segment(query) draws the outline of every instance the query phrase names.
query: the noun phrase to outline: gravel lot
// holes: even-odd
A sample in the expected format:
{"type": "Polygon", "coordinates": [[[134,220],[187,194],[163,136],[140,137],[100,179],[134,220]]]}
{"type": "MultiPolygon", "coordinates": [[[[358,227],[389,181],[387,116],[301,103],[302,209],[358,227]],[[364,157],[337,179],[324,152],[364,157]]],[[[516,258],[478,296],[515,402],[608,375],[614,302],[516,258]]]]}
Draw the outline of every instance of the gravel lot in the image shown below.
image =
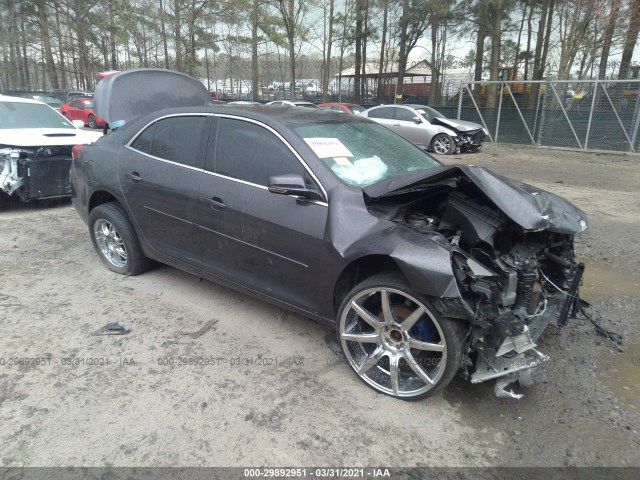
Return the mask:
{"type": "Polygon", "coordinates": [[[552,325],[541,339],[540,349],[551,356],[549,383],[526,390],[523,400],[499,399],[493,395],[493,382],[475,386],[457,378],[442,395],[420,402],[403,402],[379,395],[360,382],[334,351],[329,328],[169,267],[159,267],[139,277],[120,277],[105,270],[92,248],[87,229],[67,201],[52,205],[4,203],[0,211],[0,466],[359,466],[498,466],[640,466],[640,334],[640,257],[637,252],[640,235],[640,156],[597,154],[488,144],[482,153],[445,159],[450,163],[472,163],[566,196],[590,215],[590,231],[577,242],[578,253],[588,266],[582,294],[593,306],[603,325],[625,336],[624,353],[619,353],[581,317],[561,330],[552,325]],[[92,336],[108,322],[118,322],[131,332],[122,336],[92,336]],[[210,365],[189,365],[189,358],[211,358],[210,365]]]}

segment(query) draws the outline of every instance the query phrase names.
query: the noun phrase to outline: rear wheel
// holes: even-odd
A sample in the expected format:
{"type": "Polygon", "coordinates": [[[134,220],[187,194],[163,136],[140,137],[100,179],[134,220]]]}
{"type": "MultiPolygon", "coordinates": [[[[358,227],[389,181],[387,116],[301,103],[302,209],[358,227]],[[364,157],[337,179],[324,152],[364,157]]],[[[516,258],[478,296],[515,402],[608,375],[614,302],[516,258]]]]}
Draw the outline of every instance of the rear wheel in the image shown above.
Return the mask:
{"type": "Polygon", "coordinates": [[[402,277],[395,275],[376,275],[359,284],[347,294],[341,306],[336,327],[339,342],[351,368],[364,382],[381,393],[407,400],[418,400],[429,396],[441,390],[452,380],[459,368],[462,353],[460,324],[453,320],[443,318],[433,306],[429,298],[414,292],[402,277]]]}
{"type": "Polygon", "coordinates": [[[88,126],[93,129],[97,128],[98,126],[97,120],[95,116],[90,114],[88,117],[88,126]]]}
{"type": "Polygon", "coordinates": [[[100,205],[93,209],[89,216],[89,228],[93,245],[103,263],[112,271],[124,275],[137,275],[148,269],[150,262],[144,255],[141,248],[136,234],[126,214],[118,204],[113,202],[100,205]]]}
{"type": "Polygon", "coordinates": [[[456,149],[456,144],[452,137],[444,133],[440,133],[435,136],[432,141],[431,146],[432,151],[437,154],[445,155],[449,155],[454,153],[456,149]]]}

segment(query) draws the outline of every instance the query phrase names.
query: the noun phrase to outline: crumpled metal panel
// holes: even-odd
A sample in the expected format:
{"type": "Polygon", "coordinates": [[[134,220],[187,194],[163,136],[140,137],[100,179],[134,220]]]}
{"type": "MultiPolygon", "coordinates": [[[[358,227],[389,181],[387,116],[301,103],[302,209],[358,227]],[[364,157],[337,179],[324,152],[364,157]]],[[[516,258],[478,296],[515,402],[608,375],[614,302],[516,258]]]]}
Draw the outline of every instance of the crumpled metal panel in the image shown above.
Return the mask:
{"type": "Polygon", "coordinates": [[[547,230],[562,233],[572,234],[581,232],[586,229],[586,217],[585,213],[560,196],[518,181],[499,176],[484,168],[468,166],[459,167],[496,205],[502,211],[525,230],[547,230]]]}
{"type": "Polygon", "coordinates": [[[173,71],[161,69],[146,69],[142,68],[123,71],[103,79],[98,84],[95,91],[94,104],[94,111],[108,123],[113,124],[120,121],[129,122],[134,119],[149,113],[166,108],[181,107],[203,106],[211,104],[211,97],[205,86],[199,81],[187,75],[173,71]]]}
{"type": "Polygon", "coordinates": [[[560,233],[573,234],[585,231],[587,226],[585,213],[560,196],[517,181],[503,177],[481,167],[459,165],[439,168],[431,173],[423,171],[397,176],[363,189],[369,197],[377,198],[389,193],[393,190],[437,182],[441,183],[460,175],[464,175],[508,217],[527,231],[547,230],[560,233]]]}
{"type": "Polygon", "coordinates": [[[367,212],[361,192],[355,189],[336,189],[330,193],[330,211],[326,234],[331,238],[331,242],[337,252],[345,261],[345,265],[358,258],[372,254],[388,256],[394,260],[413,289],[424,294],[437,297],[459,297],[460,293],[453,273],[448,245],[438,244],[428,236],[397,223],[383,221],[367,212]]]}

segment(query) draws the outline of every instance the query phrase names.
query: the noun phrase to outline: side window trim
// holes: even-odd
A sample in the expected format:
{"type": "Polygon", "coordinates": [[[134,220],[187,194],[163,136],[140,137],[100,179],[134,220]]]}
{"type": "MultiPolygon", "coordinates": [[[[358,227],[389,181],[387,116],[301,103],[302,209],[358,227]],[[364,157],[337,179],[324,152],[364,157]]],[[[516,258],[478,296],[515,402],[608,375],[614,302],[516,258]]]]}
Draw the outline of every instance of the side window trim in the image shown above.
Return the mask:
{"type": "MultiPolygon", "coordinates": [[[[271,127],[257,120],[230,114],[216,114],[215,117],[220,118],[225,118],[243,121],[257,125],[264,128],[273,134],[291,151],[294,156],[300,163],[319,189],[325,199],[324,202],[315,202],[322,204],[327,204],[328,198],[325,188],[314,173],[298,153],[281,134],[271,127]]],[[[243,180],[227,176],[205,168],[204,173],[213,175],[236,181],[263,189],[267,190],[267,187],[243,180]]],[[[214,163],[213,167],[215,171],[215,145],[217,141],[217,132],[220,122],[218,121],[215,129],[214,142],[209,146],[210,150],[205,163],[205,167],[209,165],[209,157],[214,163]]]]}

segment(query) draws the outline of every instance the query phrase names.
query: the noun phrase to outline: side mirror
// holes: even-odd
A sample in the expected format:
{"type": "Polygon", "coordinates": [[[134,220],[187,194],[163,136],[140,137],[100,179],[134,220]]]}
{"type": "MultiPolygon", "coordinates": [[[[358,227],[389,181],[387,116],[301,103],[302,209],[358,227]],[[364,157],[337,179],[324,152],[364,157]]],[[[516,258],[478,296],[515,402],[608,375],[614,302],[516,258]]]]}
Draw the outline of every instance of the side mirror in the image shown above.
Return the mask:
{"type": "Polygon", "coordinates": [[[324,199],[320,193],[307,187],[302,176],[298,174],[288,174],[284,175],[279,175],[270,177],[269,182],[268,189],[271,193],[296,196],[302,197],[311,200],[317,200],[324,201],[324,199]]]}
{"type": "Polygon", "coordinates": [[[422,119],[420,117],[416,116],[414,116],[412,120],[414,121],[414,123],[418,124],[422,123],[422,119]]]}
{"type": "Polygon", "coordinates": [[[84,128],[85,124],[84,123],[82,120],[72,120],[72,124],[77,128],[80,129],[84,128]]]}

